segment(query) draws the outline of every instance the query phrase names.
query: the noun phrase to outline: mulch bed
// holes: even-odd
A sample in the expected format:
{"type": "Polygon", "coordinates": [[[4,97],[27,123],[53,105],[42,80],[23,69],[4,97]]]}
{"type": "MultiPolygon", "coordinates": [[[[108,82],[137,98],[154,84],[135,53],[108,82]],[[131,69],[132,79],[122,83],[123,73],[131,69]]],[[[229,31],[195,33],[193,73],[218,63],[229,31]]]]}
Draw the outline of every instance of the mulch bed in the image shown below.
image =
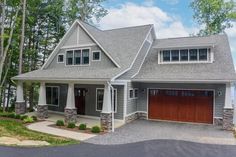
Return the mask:
{"type": "Polygon", "coordinates": [[[99,133],[92,133],[90,128],[88,128],[85,130],[78,130],[80,129],[76,126],[75,128],[67,128],[67,126],[58,126],[55,124],[53,124],[48,126],[52,127],[66,130],[71,131],[82,133],[93,134],[98,135],[102,135],[108,132],[102,131],[99,133]]]}

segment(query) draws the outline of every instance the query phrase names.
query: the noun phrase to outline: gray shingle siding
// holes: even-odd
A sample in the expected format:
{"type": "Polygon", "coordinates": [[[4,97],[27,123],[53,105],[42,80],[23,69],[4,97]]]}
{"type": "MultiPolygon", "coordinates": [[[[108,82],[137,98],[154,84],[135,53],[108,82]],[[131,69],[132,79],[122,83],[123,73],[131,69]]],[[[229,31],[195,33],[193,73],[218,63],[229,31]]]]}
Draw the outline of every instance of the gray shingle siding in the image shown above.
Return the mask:
{"type": "Polygon", "coordinates": [[[133,113],[137,111],[138,99],[130,99],[129,96],[129,90],[133,88],[139,88],[139,85],[135,83],[129,82],[127,84],[127,106],[126,113],[127,115],[133,113]]]}
{"type": "Polygon", "coordinates": [[[173,84],[169,84],[151,83],[140,83],[139,95],[138,100],[137,111],[147,111],[147,95],[148,97],[147,91],[148,93],[147,88],[160,88],[179,89],[211,89],[215,90],[215,100],[214,113],[214,117],[222,117],[224,104],[225,98],[225,91],[226,87],[225,84],[173,84]],[[218,96],[217,91],[222,91],[222,95],[220,96],[218,96]]]}
{"type": "Polygon", "coordinates": [[[137,73],[141,66],[143,61],[144,60],[146,55],[149,51],[148,51],[151,45],[151,43],[147,41],[145,41],[135,61],[134,62],[134,63],[130,70],[118,78],[119,79],[129,79],[134,75],[137,73]]]}

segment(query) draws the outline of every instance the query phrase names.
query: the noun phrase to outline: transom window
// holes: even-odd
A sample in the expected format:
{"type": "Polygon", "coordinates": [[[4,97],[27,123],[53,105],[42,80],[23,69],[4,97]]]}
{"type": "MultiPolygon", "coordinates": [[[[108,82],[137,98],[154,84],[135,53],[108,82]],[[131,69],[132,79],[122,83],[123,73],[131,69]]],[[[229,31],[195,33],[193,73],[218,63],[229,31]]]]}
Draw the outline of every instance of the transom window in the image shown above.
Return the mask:
{"type": "MultiPolygon", "coordinates": [[[[96,91],[96,110],[98,111],[102,111],[103,105],[104,90],[103,88],[97,88],[96,91]]],[[[113,101],[114,99],[114,105],[112,107],[114,106],[113,110],[115,111],[113,112],[117,112],[117,89],[114,89],[114,96],[113,101]]],[[[111,93],[111,99],[112,97],[112,91],[111,93]]]]}
{"type": "Polygon", "coordinates": [[[99,61],[101,58],[100,51],[94,51],[93,54],[93,61],[99,61]]]}
{"type": "Polygon", "coordinates": [[[48,105],[59,106],[59,86],[47,86],[46,89],[46,102],[48,105]]]}
{"type": "Polygon", "coordinates": [[[210,60],[209,55],[210,57],[210,48],[200,48],[198,49],[184,49],[162,50],[160,53],[161,58],[161,62],[184,62],[201,61],[208,61],[210,60]]]}
{"type": "Polygon", "coordinates": [[[66,65],[88,65],[89,63],[89,49],[77,49],[75,50],[70,50],[66,52],[66,65]]]}

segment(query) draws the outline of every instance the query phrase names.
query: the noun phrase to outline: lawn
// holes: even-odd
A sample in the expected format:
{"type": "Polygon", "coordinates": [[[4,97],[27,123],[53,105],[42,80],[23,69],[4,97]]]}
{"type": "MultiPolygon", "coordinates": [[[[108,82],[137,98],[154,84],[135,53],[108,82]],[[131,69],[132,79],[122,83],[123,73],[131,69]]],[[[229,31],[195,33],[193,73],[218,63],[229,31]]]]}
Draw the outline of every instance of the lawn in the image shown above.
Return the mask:
{"type": "Polygon", "coordinates": [[[4,119],[0,118],[0,137],[3,136],[12,137],[16,138],[20,140],[37,140],[46,141],[52,145],[54,146],[56,145],[60,145],[75,144],[79,142],[77,141],[61,137],[54,136],[47,134],[29,130],[29,129],[25,127],[23,123],[19,121],[7,119],[4,119]]]}

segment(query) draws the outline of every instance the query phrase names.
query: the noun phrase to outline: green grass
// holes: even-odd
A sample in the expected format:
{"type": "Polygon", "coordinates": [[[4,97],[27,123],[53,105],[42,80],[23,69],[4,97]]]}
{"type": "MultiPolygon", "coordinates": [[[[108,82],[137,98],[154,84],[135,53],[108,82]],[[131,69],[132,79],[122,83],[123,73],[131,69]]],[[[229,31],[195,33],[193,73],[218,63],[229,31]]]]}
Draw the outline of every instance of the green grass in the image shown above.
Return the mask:
{"type": "Polygon", "coordinates": [[[16,138],[20,140],[37,140],[46,141],[52,145],[54,146],[57,145],[61,145],[74,144],[79,143],[78,141],[65,138],[61,137],[59,137],[47,134],[29,130],[21,123],[23,122],[18,122],[14,120],[10,120],[0,119],[0,137],[3,136],[12,137],[16,138]]]}

